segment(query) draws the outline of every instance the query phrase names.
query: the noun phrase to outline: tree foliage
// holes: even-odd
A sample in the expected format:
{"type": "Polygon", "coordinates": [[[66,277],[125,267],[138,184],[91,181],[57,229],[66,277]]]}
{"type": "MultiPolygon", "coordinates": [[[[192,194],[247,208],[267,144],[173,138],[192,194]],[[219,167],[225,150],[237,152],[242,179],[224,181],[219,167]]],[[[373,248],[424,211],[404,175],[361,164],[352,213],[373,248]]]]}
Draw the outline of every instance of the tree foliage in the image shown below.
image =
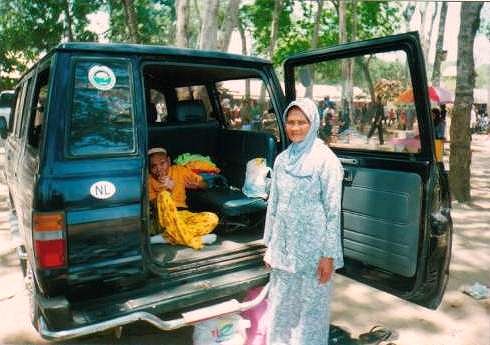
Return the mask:
{"type": "Polygon", "coordinates": [[[100,1],[67,0],[63,1],[57,0],[12,0],[0,2],[0,35],[2,44],[0,46],[0,70],[7,74],[13,71],[22,72],[34,60],[59,43],[67,40],[69,29],[73,34],[73,38],[78,41],[95,40],[95,35],[87,29],[87,14],[95,11],[100,5],[100,1]],[[70,15],[71,29],[66,26],[68,16],[70,15]]]}
{"type": "MultiPolygon", "coordinates": [[[[133,4],[135,12],[138,32],[139,42],[146,44],[172,44],[175,36],[175,23],[176,19],[175,4],[175,0],[134,0],[133,4]]],[[[129,41],[129,31],[127,27],[123,5],[120,0],[107,0],[106,4],[110,18],[110,27],[108,37],[110,41],[119,42],[125,42],[129,41]]]]}
{"type": "MultiPolygon", "coordinates": [[[[283,5],[283,10],[280,17],[280,28],[278,36],[277,48],[272,59],[277,66],[286,58],[291,55],[311,48],[311,39],[313,35],[316,6],[315,1],[284,0],[283,5]]],[[[351,31],[353,22],[352,13],[355,12],[357,16],[357,39],[366,39],[383,36],[394,33],[398,29],[400,21],[400,4],[390,2],[365,2],[355,1],[355,10],[348,6],[346,15],[347,31],[351,31]]],[[[241,16],[246,26],[251,32],[255,43],[254,47],[256,54],[264,55],[269,45],[272,15],[274,0],[256,0],[254,4],[241,6],[241,16]]],[[[336,2],[327,2],[323,8],[319,30],[318,47],[324,47],[337,44],[339,35],[338,27],[339,23],[336,2]]]]}

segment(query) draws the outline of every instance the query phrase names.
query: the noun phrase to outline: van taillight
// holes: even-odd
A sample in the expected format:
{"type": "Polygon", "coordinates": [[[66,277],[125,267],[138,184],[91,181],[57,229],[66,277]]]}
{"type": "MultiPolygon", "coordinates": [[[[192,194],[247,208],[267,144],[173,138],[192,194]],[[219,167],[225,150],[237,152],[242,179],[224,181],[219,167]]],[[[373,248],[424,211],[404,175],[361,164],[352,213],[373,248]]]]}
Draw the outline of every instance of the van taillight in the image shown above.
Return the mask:
{"type": "Polygon", "coordinates": [[[33,218],[33,237],[35,254],[39,268],[44,269],[60,268],[66,265],[66,247],[65,228],[64,213],[34,213],[33,218]]]}

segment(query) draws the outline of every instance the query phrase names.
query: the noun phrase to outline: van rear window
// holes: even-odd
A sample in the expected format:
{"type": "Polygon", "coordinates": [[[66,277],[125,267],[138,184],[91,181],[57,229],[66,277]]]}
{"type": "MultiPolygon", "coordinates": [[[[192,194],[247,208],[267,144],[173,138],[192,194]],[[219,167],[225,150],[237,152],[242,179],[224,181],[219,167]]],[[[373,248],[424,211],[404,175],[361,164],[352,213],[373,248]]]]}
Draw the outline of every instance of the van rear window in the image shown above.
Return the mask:
{"type": "Polygon", "coordinates": [[[80,61],[75,64],[73,98],[69,128],[68,150],[70,155],[75,156],[116,154],[134,152],[134,126],[130,84],[129,77],[129,64],[125,62],[106,62],[80,61]]]}

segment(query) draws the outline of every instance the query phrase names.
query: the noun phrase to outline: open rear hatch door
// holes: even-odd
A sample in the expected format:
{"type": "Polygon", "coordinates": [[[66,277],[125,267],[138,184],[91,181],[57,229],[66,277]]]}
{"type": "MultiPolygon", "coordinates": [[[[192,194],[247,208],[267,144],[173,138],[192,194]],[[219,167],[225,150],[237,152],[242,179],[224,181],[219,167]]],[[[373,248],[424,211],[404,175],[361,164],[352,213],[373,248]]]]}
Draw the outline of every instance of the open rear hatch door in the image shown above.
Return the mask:
{"type": "Polygon", "coordinates": [[[322,123],[319,135],[334,151],[342,162],[345,171],[342,207],[343,246],[345,263],[342,273],[349,277],[426,307],[435,308],[439,305],[447,281],[451,238],[450,218],[439,212],[442,206],[440,199],[440,178],[434,155],[434,138],[424,60],[417,32],[346,44],[296,55],[285,61],[285,80],[287,101],[312,96],[319,106],[322,123]]]}

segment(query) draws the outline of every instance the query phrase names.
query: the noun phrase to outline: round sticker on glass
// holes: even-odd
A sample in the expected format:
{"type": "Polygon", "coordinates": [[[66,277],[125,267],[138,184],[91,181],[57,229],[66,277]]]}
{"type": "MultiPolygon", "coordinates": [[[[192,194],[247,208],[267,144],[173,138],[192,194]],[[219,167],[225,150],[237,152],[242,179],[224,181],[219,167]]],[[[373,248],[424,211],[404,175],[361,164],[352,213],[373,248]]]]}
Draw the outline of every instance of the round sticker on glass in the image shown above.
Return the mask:
{"type": "Polygon", "coordinates": [[[109,67],[101,65],[96,65],[91,67],[88,73],[88,79],[91,85],[100,90],[110,90],[115,86],[116,82],[116,77],[113,71],[109,67]]]}
{"type": "Polygon", "coordinates": [[[94,197],[98,199],[107,199],[112,197],[116,192],[116,188],[114,184],[108,181],[98,181],[91,185],[90,190],[90,194],[94,197]]]}

